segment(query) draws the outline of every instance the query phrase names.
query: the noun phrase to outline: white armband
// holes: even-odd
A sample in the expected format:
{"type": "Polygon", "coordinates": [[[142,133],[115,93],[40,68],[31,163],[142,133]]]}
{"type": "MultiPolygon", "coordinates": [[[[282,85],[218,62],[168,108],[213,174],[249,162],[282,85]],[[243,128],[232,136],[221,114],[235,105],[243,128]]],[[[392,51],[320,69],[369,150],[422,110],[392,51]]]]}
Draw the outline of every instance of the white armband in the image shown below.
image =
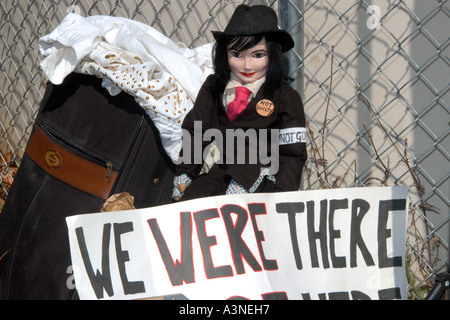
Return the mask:
{"type": "Polygon", "coordinates": [[[298,143],[306,143],[307,139],[307,129],[304,127],[291,127],[293,128],[289,128],[281,129],[279,133],[279,145],[293,144],[298,143]]]}

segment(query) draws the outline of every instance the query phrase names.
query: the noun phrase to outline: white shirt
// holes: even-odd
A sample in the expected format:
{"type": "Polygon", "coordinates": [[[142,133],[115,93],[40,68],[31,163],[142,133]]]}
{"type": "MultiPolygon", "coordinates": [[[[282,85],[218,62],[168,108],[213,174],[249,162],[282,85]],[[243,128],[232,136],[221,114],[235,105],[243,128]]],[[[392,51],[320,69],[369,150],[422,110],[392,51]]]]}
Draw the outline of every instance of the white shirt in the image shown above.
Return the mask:
{"type": "Polygon", "coordinates": [[[235,88],[240,86],[244,86],[252,92],[248,98],[249,102],[254,96],[256,96],[259,90],[263,84],[265,82],[266,78],[265,76],[260,79],[253,82],[252,83],[242,84],[238,78],[232,73],[231,72],[230,79],[230,80],[226,86],[224,92],[223,103],[224,101],[225,110],[227,110],[227,107],[230,102],[234,100],[235,94],[235,88]]]}
{"type": "Polygon", "coordinates": [[[61,84],[66,76],[72,72],[87,74],[104,79],[102,84],[112,96],[124,91],[133,96],[138,104],[145,110],[159,131],[163,147],[172,160],[177,160],[181,148],[182,138],[181,124],[186,114],[191,110],[199,89],[209,74],[213,72],[212,61],[212,42],[192,49],[181,47],[148,25],[127,18],[106,16],[90,16],[85,18],[70,12],[51,33],[39,39],[40,52],[45,58],[41,63],[42,69],[52,83],[61,84]]]}

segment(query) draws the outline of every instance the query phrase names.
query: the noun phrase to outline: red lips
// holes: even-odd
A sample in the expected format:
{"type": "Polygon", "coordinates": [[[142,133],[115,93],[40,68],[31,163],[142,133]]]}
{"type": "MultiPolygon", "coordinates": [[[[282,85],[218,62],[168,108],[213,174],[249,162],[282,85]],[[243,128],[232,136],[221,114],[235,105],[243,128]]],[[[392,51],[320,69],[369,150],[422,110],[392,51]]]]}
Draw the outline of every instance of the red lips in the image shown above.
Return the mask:
{"type": "Polygon", "coordinates": [[[250,77],[254,75],[255,73],[256,72],[250,73],[246,73],[242,72],[240,73],[246,77],[250,77]]]}

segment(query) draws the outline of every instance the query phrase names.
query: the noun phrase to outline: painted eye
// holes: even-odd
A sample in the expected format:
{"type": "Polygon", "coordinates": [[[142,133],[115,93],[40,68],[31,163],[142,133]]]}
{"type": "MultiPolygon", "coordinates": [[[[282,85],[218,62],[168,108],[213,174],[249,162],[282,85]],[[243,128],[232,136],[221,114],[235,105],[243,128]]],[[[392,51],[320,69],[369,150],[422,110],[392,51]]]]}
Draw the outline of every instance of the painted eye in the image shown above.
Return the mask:
{"type": "Polygon", "coordinates": [[[258,53],[256,53],[252,56],[255,58],[260,59],[266,57],[266,53],[262,52],[258,53]]]}
{"type": "Polygon", "coordinates": [[[231,56],[232,56],[236,58],[238,58],[242,57],[242,54],[240,52],[236,51],[232,51],[230,52],[231,56]]]}

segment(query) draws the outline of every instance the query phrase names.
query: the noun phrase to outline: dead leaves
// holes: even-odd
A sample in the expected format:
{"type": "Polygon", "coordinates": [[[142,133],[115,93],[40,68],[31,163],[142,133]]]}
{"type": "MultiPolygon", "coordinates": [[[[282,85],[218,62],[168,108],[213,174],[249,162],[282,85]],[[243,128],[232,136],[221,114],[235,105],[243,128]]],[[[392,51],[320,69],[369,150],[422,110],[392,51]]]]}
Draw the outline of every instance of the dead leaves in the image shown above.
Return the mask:
{"type": "Polygon", "coordinates": [[[11,187],[18,169],[17,163],[14,159],[12,151],[7,153],[0,155],[0,175],[1,179],[0,198],[0,212],[5,203],[6,199],[11,187]]]}

